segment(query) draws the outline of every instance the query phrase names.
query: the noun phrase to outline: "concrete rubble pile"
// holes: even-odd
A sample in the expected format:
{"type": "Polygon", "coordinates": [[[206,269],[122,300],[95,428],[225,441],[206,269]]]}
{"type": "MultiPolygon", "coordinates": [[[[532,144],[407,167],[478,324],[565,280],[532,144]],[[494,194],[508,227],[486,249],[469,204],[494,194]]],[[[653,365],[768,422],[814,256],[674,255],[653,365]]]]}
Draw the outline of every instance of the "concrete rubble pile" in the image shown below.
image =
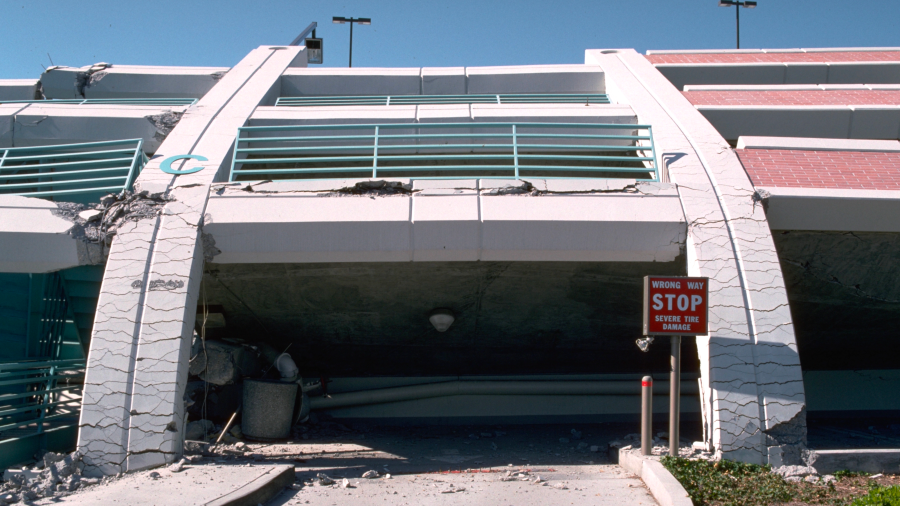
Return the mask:
{"type": "Polygon", "coordinates": [[[110,478],[99,479],[82,476],[82,455],[77,451],[67,455],[49,452],[32,468],[23,468],[19,470],[8,469],[4,474],[4,481],[0,488],[0,505],[6,505],[30,502],[42,498],[56,498],[64,496],[86,486],[95,485],[110,478]]]}
{"type": "MultiPolygon", "coordinates": [[[[241,403],[242,393],[242,378],[261,375],[267,359],[262,353],[272,354],[270,347],[252,346],[239,340],[222,341],[209,339],[203,340],[195,336],[192,346],[189,368],[189,379],[184,396],[185,406],[191,420],[186,429],[185,440],[205,440],[205,436],[213,432],[212,421],[224,421],[233,414],[241,403]]],[[[239,440],[241,435],[235,435],[239,440]]]]}
{"type": "MultiPolygon", "coordinates": [[[[701,443],[692,443],[681,439],[679,446],[679,456],[685,458],[708,460],[716,460],[715,455],[707,451],[706,447],[701,443]]],[[[616,453],[621,449],[627,450],[634,448],[640,449],[641,445],[640,434],[633,433],[609,442],[609,453],[616,453]]],[[[668,433],[660,432],[653,439],[651,454],[655,456],[669,455],[668,433]]],[[[613,461],[617,461],[617,456],[611,456],[613,461]]]]}
{"type": "Polygon", "coordinates": [[[74,236],[93,243],[104,243],[108,246],[112,238],[117,233],[119,226],[128,221],[137,221],[158,216],[168,199],[161,195],[156,194],[152,195],[145,191],[136,193],[129,191],[124,191],[120,194],[110,194],[102,198],[98,204],[89,205],[63,202],[56,203],[59,209],[54,213],[73,222],[77,223],[70,233],[74,236]]]}
{"type": "MultiPolygon", "coordinates": [[[[236,443],[244,438],[241,421],[247,417],[244,394],[245,380],[270,380],[300,385],[291,424],[307,421],[310,416],[307,392],[317,389],[318,382],[306,385],[290,355],[264,343],[253,343],[232,337],[210,338],[207,329],[202,329],[194,336],[189,364],[189,379],[184,395],[185,408],[190,420],[185,429],[185,441],[211,442],[222,436],[220,442],[227,445],[236,443]],[[230,425],[224,423],[233,419],[236,424],[230,425]],[[207,335],[206,339],[200,338],[199,333],[207,335]]],[[[252,427],[249,421],[243,428],[252,427]]]]}
{"type": "MultiPolygon", "coordinates": [[[[820,475],[814,467],[803,465],[782,465],[784,466],[773,467],[770,472],[780,476],[789,482],[805,482],[816,485],[827,485],[837,480],[834,475],[820,475]]],[[[709,460],[714,461],[718,460],[716,455],[707,451],[705,445],[701,442],[695,442],[689,446],[683,439],[679,448],[679,457],[694,460],[709,460]]],[[[618,458],[612,456],[612,452],[616,453],[620,450],[641,449],[640,434],[629,434],[621,438],[610,442],[609,449],[612,458],[618,458]]],[[[669,454],[669,448],[666,433],[659,433],[653,439],[652,456],[664,456],[669,454]]]]}
{"type": "Polygon", "coordinates": [[[79,254],[81,264],[94,265],[103,263],[109,252],[113,238],[118,232],[119,228],[127,222],[133,222],[157,217],[169,199],[159,194],[151,194],[145,191],[139,192],[124,191],[119,194],[109,194],[102,198],[98,204],[86,204],[63,202],[57,202],[57,209],[53,211],[55,215],[74,223],[68,234],[72,237],[80,241],[79,254]]]}
{"type": "Polygon", "coordinates": [[[811,484],[826,485],[837,480],[834,475],[824,475],[820,476],[814,468],[808,466],[794,465],[786,465],[772,468],[771,472],[780,476],[789,482],[799,482],[804,481],[811,484]]]}

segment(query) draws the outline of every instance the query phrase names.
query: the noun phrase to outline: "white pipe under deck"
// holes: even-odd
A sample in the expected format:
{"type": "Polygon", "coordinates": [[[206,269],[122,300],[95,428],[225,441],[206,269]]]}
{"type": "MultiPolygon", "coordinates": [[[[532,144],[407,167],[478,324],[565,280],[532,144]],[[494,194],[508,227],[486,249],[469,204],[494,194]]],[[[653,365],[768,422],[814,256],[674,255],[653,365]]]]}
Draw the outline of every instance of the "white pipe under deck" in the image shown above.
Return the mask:
{"type": "MultiPolygon", "coordinates": [[[[442,397],[460,395],[640,395],[641,381],[449,381],[436,383],[361,391],[338,394],[325,397],[313,397],[309,399],[311,410],[320,410],[442,397]]],[[[682,394],[698,394],[698,386],[693,382],[684,382],[682,386],[682,394]]],[[[665,395],[668,391],[668,382],[657,382],[655,390],[659,395],[665,395]]]]}

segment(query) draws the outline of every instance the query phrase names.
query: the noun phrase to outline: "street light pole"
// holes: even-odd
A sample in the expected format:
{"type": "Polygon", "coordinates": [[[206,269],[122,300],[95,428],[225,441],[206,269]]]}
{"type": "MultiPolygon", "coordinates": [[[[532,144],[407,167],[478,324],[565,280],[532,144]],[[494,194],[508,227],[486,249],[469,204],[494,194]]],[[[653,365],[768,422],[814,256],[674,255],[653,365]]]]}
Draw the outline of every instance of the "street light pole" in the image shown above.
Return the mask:
{"type": "Polygon", "coordinates": [[[748,8],[755,8],[757,5],[757,1],[747,0],[719,0],[718,6],[723,7],[736,6],[736,48],[740,50],[740,22],[739,13],[741,7],[748,8]]]}
{"type": "Polygon", "coordinates": [[[363,25],[371,25],[371,18],[357,18],[333,17],[333,23],[337,24],[341,24],[350,23],[350,37],[349,60],[349,67],[352,67],[352,56],[353,28],[353,24],[356,23],[363,25]]]}

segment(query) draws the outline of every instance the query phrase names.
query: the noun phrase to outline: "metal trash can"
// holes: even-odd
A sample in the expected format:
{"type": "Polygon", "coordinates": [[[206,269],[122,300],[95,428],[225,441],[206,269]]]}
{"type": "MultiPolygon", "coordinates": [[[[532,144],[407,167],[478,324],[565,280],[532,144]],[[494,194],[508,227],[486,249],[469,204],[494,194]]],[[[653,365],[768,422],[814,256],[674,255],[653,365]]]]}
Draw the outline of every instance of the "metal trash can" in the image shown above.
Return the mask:
{"type": "Polygon", "coordinates": [[[275,380],[263,380],[245,379],[243,386],[243,412],[241,426],[242,433],[247,439],[261,441],[275,441],[289,438],[295,401],[297,395],[298,385],[294,383],[288,383],[275,380]]]}

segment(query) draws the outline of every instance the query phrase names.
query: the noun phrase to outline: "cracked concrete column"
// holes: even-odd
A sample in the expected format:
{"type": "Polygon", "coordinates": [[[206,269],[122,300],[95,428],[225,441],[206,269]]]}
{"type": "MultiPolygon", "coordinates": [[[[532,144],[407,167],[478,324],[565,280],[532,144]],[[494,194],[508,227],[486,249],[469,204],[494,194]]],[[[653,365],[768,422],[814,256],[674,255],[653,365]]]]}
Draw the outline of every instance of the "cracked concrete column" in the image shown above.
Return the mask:
{"type": "Polygon", "coordinates": [[[278,93],[281,74],[296,61],[305,62],[304,47],[260,47],[249,54],[219,81],[204,97],[184,114],[135,183],[135,191],[164,196],[168,201],[159,216],[125,224],[119,231],[111,247],[94,324],[85,383],[77,447],[85,454],[86,474],[99,475],[137,470],[172,462],[182,453],[184,416],[183,395],[187,379],[188,359],[204,257],[201,236],[209,185],[226,174],[238,126],[243,126],[253,111],[270,93],[278,93]],[[201,166],[205,169],[192,174],[175,176],[161,172],[159,163],[169,156],[199,154],[209,161],[182,160],[172,165],[176,169],[201,166]]]}
{"type": "Polygon", "coordinates": [[[707,442],[720,456],[735,460],[776,465],[799,463],[806,439],[805,400],[799,357],[784,282],[773,241],[762,206],[754,199],[754,189],[734,151],[700,113],[641,55],[632,50],[588,50],[585,63],[599,65],[605,70],[610,98],[631,104],[641,123],[652,124],[658,156],[678,189],[688,227],[687,253],[689,274],[710,277],[710,335],[696,340],[701,363],[702,390],[707,442]]]}

